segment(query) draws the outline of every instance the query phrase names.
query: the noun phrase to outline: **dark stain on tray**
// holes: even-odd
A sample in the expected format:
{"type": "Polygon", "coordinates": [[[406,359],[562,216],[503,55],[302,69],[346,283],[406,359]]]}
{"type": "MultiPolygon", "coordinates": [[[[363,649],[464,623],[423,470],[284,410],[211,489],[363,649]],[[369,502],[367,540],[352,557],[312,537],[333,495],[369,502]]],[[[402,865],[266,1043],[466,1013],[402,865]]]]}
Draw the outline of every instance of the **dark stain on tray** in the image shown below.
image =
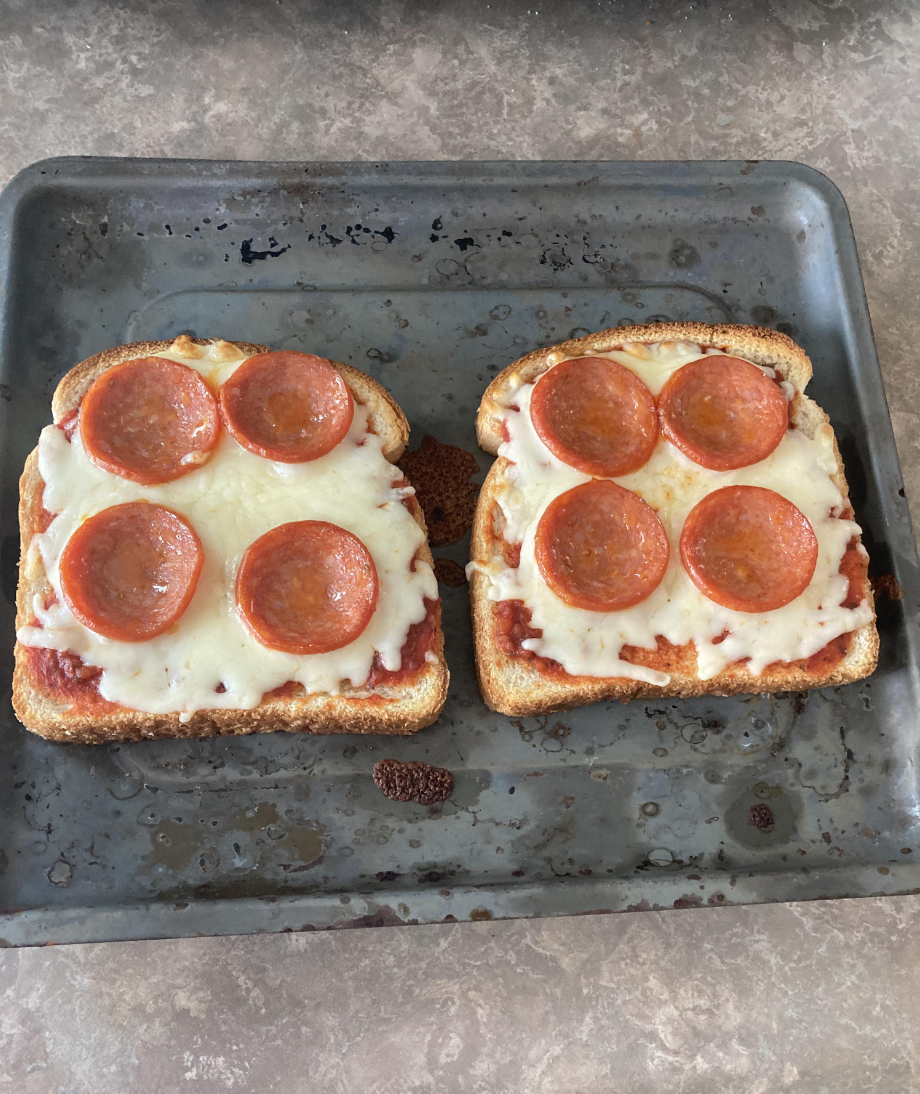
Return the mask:
{"type": "Polygon", "coordinates": [[[414,488],[425,517],[431,547],[443,547],[459,542],[471,527],[479,488],[471,479],[479,470],[477,459],[469,452],[456,446],[440,443],[433,436],[425,435],[418,450],[405,453],[397,463],[414,488]]]}
{"type": "Polygon", "coordinates": [[[382,759],[375,764],[373,776],[375,783],[384,795],[394,801],[414,802],[421,805],[432,805],[448,800],[455,784],[453,774],[448,770],[417,761],[402,762],[394,759],[382,759]]]}
{"type": "MultiPolygon", "coordinates": [[[[381,905],[373,912],[357,918],[342,921],[330,925],[329,929],[333,930],[362,928],[367,927],[381,927],[415,925],[419,922],[417,918],[405,919],[401,918],[390,905],[381,905]]],[[[316,929],[312,924],[308,924],[300,929],[308,931],[316,929]]]]}
{"type": "Polygon", "coordinates": [[[683,894],[673,902],[673,907],[676,909],[698,908],[702,906],[702,897],[698,894],[683,894]]]}
{"type": "Polygon", "coordinates": [[[240,254],[243,264],[251,264],[255,261],[279,257],[290,249],[290,245],[280,247],[272,236],[269,240],[269,248],[265,250],[253,250],[252,245],[253,239],[243,240],[240,247],[240,254]]]}
{"type": "Polygon", "coordinates": [[[670,264],[677,269],[689,269],[699,264],[701,260],[699,253],[693,246],[680,239],[676,239],[674,244],[668,256],[670,264]]]}

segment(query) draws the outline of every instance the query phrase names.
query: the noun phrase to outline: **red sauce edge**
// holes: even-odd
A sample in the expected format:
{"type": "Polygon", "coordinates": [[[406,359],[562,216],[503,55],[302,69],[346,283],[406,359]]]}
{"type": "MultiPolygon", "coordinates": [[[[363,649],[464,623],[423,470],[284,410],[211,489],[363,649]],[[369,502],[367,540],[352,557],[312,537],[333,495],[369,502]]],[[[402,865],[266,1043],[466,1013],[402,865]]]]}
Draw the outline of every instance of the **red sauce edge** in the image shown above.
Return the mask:
{"type": "MultiPolygon", "coordinates": [[[[413,516],[415,515],[416,499],[414,494],[401,499],[403,505],[413,516]]],[[[392,489],[403,489],[410,486],[409,481],[404,477],[393,481],[392,489]]]]}
{"type": "Polygon", "coordinates": [[[261,701],[265,702],[296,697],[304,694],[305,690],[301,683],[294,681],[288,681],[278,687],[267,692],[263,693],[261,701]]]}
{"type": "Polygon", "coordinates": [[[495,607],[495,640],[500,649],[506,654],[526,660],[537,670],[548,675],[570,677],[559,662],[538,655],[532,651],[524,648],[522,644],[524,640],[542,637],[542,630],[532,628],[530,624],[532,613],[521,600],[504,600],[497,603],[495,607]]]}
{"type": "MultiPolygon", "coordinates": [[[[400,670],[387,670],[382,665],[379,654],[375,654],[366,686],[373,689],[382,686],[394,686],[407,682],[423,670],[427,664],[426,653],[434,648],[437,636],[440,600],[425,598],[426,615],[423,620],[410,626],[407,636],[401,651],[402,660],[400,670]]],[[[277,688],[265,693],[262,698],[263,702],[289,698],[304,694],[303,685],[293,681],[288,681],[277,688]]],[[[380,697],[361,697],[361,703],[373,700],[385,701],[380,697]]]]}
{"type": "Polygon", "coordinates": [[[34,534],[44,533],[53,521],[56,515],[48,511],[43,505],[38,513],[34,526],[34,534]]]}
{"type": "MultiPolygon", "coordinates": [[[[103,713],[129,709],[103,699],[98,692],[102,669],[84,665],[78,654],[37,647],[23,647],[28,676],[40,690],[58,700],[71,703],[74,713],[103,713]]],[[[426,615],[423,620],[411,626],[402,649],[402,662],[399,670],[387,670],[381,664],[379,654],[375,654],[367,687],[395,686],[409,681],[426,667],[426,653],[434,648],[437,637],[440,601],[425,598],[426,615]]],[[[293,681],[287,682],[262,695],[262,702],[295,697],[304,694],[303,684],[293,681]]],[[[367,702],[377,697],[361,697],[361,702],[367,702]]]]}
{"type": "Polygon", "coordinates": [[[77,427],[79,410],[75,409],[68,412],[56,425],[64,434],[67,440],[71,441],[73,434],[77,427]]]}
{"type": "MultiPolygon", "coordinates": [[[[524,640],[542,637],[542,631],[530,626],[532,612],[521,600],[499,601],[495,607],[495,641],[504,653],[526,660],[537,670],[551,676],[574,678],[557,661],[542,657],[523,647],[524,640]]],[[[815,675],[828,674],[846,657],[851,645],[853,632],[848,632],[837,637],[808,658],[793,662],[774,662],[763,670],[802,669],[815,675]]],[[[848,544],[838,571],[848,578],[848,591],[842,606],[853,609],[862,601],[866,567],[865,559],[857,548],[858,540],[854,536],[848,544]]],[[[648,667],[656,668],[679,650],[661,636],[656,636],[657,647],[654,651],[625,646],[620,655],[625,660],[648,667]]],[[[501,540],[501,548],[506,565],[514,569],[519,565],[520,544],[513,545],[501,540]]],[[[742,667],[750,659],[744,658],[731,664],[742,667]]],[[[853,519],[850,511],[844,518],[853,519]]],[[[719,640],[725,640],[727,632],[719,640]]]]}
{"type": "Polygon", "coordinates": [[[434,649],[437,637],[440,606],[440,599],[425,599],[426,615],[422,621],[411,625],[401,651],[401,667],[397,670],[387,670],[381,664],[379,654],[375,654],[367,684],[371,688],[382,686],[394,686],[405,683],[423,670],[427,663],[425,654],[434,649]]]}
{"type": "Polygon", "coordinates": [[[86,666],[78,655],[72,652],[38,647],[22,647],[29,676],[38,689],[57,700],[71,703],[71,713],[110,713],[124,708],[103,698],[98,692],[102,669],[86,666]]]}

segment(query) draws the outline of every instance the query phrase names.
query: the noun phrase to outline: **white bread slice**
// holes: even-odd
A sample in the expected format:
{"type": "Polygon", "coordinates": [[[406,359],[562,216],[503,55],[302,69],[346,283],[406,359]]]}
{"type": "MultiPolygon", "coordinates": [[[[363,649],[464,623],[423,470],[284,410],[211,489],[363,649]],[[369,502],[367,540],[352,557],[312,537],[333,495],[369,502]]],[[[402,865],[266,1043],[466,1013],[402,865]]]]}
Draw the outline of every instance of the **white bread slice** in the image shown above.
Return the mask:
{"type": "MultiPolygon", "coordinates": [[[[834,686],[861,679],[874,671],[878,655],[878,635],[874,620],[854,632],[846,655],[825,672],[808,670],[802,662],[769,666],[760,676],[750,673],[743,664],[730,665],[712,679],[700,680],[695,671],[695,651],[684,646],[673,658],[668,686],[659,687],[620,677],[602,678],[543,672],[532,660],[504,652],[495,641],[496,603],[488,599],[489,577],[474,570],[469,578],[478,681],[483,698],[492,710],[516,716],[539,715],[600,700],[764,693],[834,686]]],[[[802,392],[813,374],[810,359],[790,338],[776,331],[758,327],[691,323],[670,323],[609,329],[530,353],[500,372],[484,394],[476,421],[480,447],[494,456],[502,442],[500,397],[523,382],[532,382],[548,369],[552,353],[576,356],[617,349],[627,343],[649,344],[665,341],[679,341],[720,349],[777,370],[795,389],[791,413],[793,425],[811,438],[819,426],[829,422],[826,413],[802,392]]],[[[501,512],[497,499],[508,463],[500,456],[491,468],[481,490],[472,531],[471,560],[488,565],[501,557],[501,512]]],[[[849,496],[843,466],[835,440],[836,472],[831,476],[845,499],[849,496]]],[[[866,571],[862,575],[863,594],[871,605],[874,598],[866,571]]]]}
{"type": "MultiPolygon", "coordinates": [[[[339,694],[302,694],[266,700],[253,709],[218,709],[197,711],[186,723],[175,713],[154,715],[119,707],[79,713],[46,689],[31,673],[24,648],[16,642],[12,705],[25,727],[48,739],[86,744],[152,738],[189,738],[222,735],[237,735],[281,730],[319,734],[344,733],[412,734],[436,720],[445,701],[449,676],[444,657],[439,605],[436,611],[436,659],[407,682],[375,689],[351,689],[339,694]]],[[[16,628],[29,624],[34,594],[48,596],[53,592],[39,560],[26,567],[27,552],[34,532],[42,526],[44,484],[38,470],[37,448],[28,457],[20,483],[20,525],[21,543],[16,628]]],[[[331,362],[344,378],[357,402],[367,406],[372,427],[382,439],[384,456],[394,464],[403,453],[409,434],[407,420],[392,396],[372,378],[345,363],[331,362]]],[[[72,368],[61,380],[51,401],[55,424],[77,408],[86,392],[99,374],[122,362],[168,350],[175,344],[170,341],[147,341],[118,346],[90,358],[72,368]]],[[[267,346],[238,342],[231,345],[248,354],[266,352],[267,346]]],[[[424,532],[426,522],[414,497],[410,501],[412,515],[424,532]]],[[[419,550],[417,559],[433,564],[427,541],[419,550]]],[[[187,344],[210,345],[219,339],[185,339],[187,344]]]]}

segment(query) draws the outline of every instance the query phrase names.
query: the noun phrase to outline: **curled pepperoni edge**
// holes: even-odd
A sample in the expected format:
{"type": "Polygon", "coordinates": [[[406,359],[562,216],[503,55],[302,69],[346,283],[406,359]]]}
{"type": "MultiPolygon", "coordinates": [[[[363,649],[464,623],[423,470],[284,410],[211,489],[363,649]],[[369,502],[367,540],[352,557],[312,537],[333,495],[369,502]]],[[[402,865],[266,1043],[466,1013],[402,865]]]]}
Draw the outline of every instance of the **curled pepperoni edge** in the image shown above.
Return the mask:
{"type": "MultiPolygon", "coordinates": [[[[807,518],[793,503],[776,492],[766,488],[740,485],[724,487],[705,496],[688,514],[680,536],[679,551],[682,565],[693,583],[704,596],[723,607],[748,614],[761,614],[784,607],[802,595],[812,580],[817,563],[819,548],[814,530],[807,518]],[[728,496],[738,497],[743,493],[753,500],[767,494],[772,496],[770,500],[776,509],[784,509],[799,525],[799,531],[809,545],[809,559],[805,559],[795,582],[787,580],[786,589],[781,595],[776,595],[764,605],[752,606],[752,602],[722,590],[708,578],[696,557],[696,550],[707,519],[711,519],[711,509],[721,501],[723,505],[732,500],[728,496]]],[[[795,576],[786,568],[786,579],[795,576]]]]}
{"type": "Polygon", "coordinates": [[[221,386],[219,394],[220,411],[227,430],[243,448],[273,462],[290,463],[306,463],[322,457],[335,448],[347,435],[354,417],[354,398],[343,376],[327,359],[294,351],[272,351],[252,356],[243,362],[221,386]],[[268,363],[268,359],[291,358],[303,358],[325,375],[330,389],[344,396],[347,402],[344,413],[339,415],[323,444],[302,445],[299,450],[265,443],[265,439],[252,436],[240,420],[239,406],[243,398],[239,390],[244,381],[251,378],[251,374],[268,363]]]}
{"type": "Polygon", "coordinates": [[[84,521],[74,532],[65,544],[59,563],[59,574],[62,596],[67,606],[76,619],[94,633],[113,640],[130,643],[147,641],[167,631],[184,615],[195,593],[203,564],[204,554],[200,539],[191,524],[184,516],[165,506],[141,501],[124,503],[105,509],[84,521]],[[187,569],[181,595],[176,599],[168,615],[157,624],[144,628],[127,628],[109,624],[93,613],[81,579],[75,571],[78,565],[73,553],[89,546],[87,539],[97,532],[101,523],[119,510],[124,517],[124,511],[130,509],[155,511],[159,514],[166,514],[176,522],[174,529],[179,535],[186,534],[195,555],[187,569]]]}
{"type": "MultiPolygon", "coordinates": [[[[788,404],[777,384],[751,362],[726,354],[710,354],[689,362],[679,368],[669,378],[658,395],[658,411],[661,434],[694,462],[710,470],[721,471],[734,470],[755,464],[769,457],[782,441],[788,427],[788,404]],[[762,443],[755,449],[750,449],[749,455],[738,458],[730,458],[708,451],[684,435],[674,417],[673,406],[677,398],[696,378],[702,366],[710,366],[719,358],[732,362],[733,366],[719,366],[720,370],[737,365],[744,366],[742,372],[752,368],[766,385],[761,388],[770,408],[766,412],[774,418],[769,428],[761,432],[762,443]]],[[[753,373],[749,373],[752,383],[761,383],[753,373]]]]}
{"type": "Polygon", "coordinates": [[[297,655],[323,654],[342,648],[354,641],[366,630],[375,611],[379,597],[379,575],[369,550],[356,535],[330,522],[311,520],[292,522],[275,527],[251,543],[244,552],[237,571],[234,594],[237,610],[246,627],[257,641],[266,648],[297,655]],[[343,641],[332,644],[306,640],[288,643],[271,632],[268,623],[257,617],[255,598],[251,587],[261,576],[256,569],[267,553],[282,549],[285,542],[299,534],[309,534],[318,528],[334,530],[370,570],[372,589],[370,601],[359,612],[360,625],[351,629],[343,641]],[[303,526],[310,526],[309,531],[303,526]]]}
{"type": "Polygon", "coordinates": [[[596,479],[572,488],[553,499],[544,511],[537,528],[534,548],[538,569],[553,592],[568,605],[585,610],[608,613],[627,610],[646,600],[658,588],[666,573],[670,557],[670,544],[664,526],[654,509],[637,494],[606,479],[596,479]],[[561,518],[565,510],[582,497],[601,491],[619,499],[622,504],[631,508],[635,517],[644,522],[644,534],[649,537],[653,554],[645,560],[653,579],[640,594],[618,599],[608,598],[604,600],[579,593],[568,586],[555,571],[549,538],[551,522],[561,518]]]}
{"type": "Polygon", "coordinates": [[[72,412],[64,417],[59,425],[69,441],[78,428],[82,444],[89,458],[98,466],[111,473],[143,485],[157,485],[176,480],[200,468],[212,455],[220,436],[221,422],[217,398],[204,377],[190,366],[154,355],[121,362],[99,375],[84,395],[77,413],[72,412]],[[101,411],[107,385],[114,376],[152,363],[162,367],[161,371],[164,375],[168,371],[177,381],[181,376],[193,398],[204,404],[208,428],[204,444],[185,455],[201,453],[205,458],[188,460],[184,463],[171,461],[163,472],[141,471],[100,451],[97,443],[98,425],[94,420],[101,411]]]}
{"type": "Polygon", "coordinates": [[[564,361],[545,372],[536,382],[531,396],[530,409],[531,421],[539,438],[553,454],[564,463],[586,474],[602,477],[619,477],[635,472],[647,463],[653,452],[659,436],[659,424],[655,400],[650,389],[636,373],[617,362],[606,358],[587,356],[564,361]],[[636,398],[642,401],[649,431],[643,438],[643,443],[631,458],[621,455],[618,459],[595,460],[582,456],[555,433],[550,423],[551,405],[560,381],[585,363],[601,364],[632,389],[636,398]]]}

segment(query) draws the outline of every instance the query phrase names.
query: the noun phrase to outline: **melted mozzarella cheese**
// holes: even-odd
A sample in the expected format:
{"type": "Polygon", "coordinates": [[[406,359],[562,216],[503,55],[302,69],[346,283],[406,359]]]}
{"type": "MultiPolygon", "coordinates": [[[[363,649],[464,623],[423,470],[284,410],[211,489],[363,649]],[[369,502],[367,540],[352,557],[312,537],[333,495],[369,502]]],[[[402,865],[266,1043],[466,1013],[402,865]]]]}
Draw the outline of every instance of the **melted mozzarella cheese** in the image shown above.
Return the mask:
{"type": "MultiPolygon", "coordinates": [[[[519,568],[508,568],[500,558],[470,565],[490,578],[489,598],[495,601],[522,600],[532,613],[532,626],[543,631],[541,638],[524,640],[523,647],[558,662],[572,675],[623,677],[661,686],[670,682],[667,674],[630,663],[619,658],[624,644],[654,650],[657,635],[676,645],[696,644],[699,679],[710,679],[735,660],[749,657],[748,670],[757,675],[773,661],[789,662],[810,656],[836,637],[872,621],[872,607],[865,601],[855,609],[842,608],[849,582],[838,571],[848,543],[860,530],[856,523],[840,518],[846,504],[830,475],[837,469],[831,427],[821,426],[812,440],[798,430],[789,430],[772,455],[756,465],[729,472],[710,471],[691,461],[666,439],[660,438],[649,462],[636,473],[613,480],[638,494],[656,510],[667,533],[672,553],[663,581],[647,600],[625,611],[604,614],[570,607],[551,590],[540,575],[534,556],[535,531],[550,500],[591,478],[557,459],[537,436],[529,414],[533,384],[524,384],[503,396],[504,421],[509,439],[498,452],[509,461],[505,481],[497,496],[505,520],[504,539],[521,545],[519,568]],[[782,608],[766,613],[743,613],[724,608],[705,597],[690,580],[680,561],[678,545],[685,518],[702,497],[718,488],[739,484],[770,488],[794,503],[812,523],[820,551],[813,579],[803,594],[782,608]]],[[[636,373],[656,395],[673,371],[704,354],[699,347],[681,343],[665,343],[594,355],[616,360],[636,373]]],[[[553,367],[565,358],[560,354],[552,359],[553,367]]]]}
{"type": "MultiPolygon", "coordinates": [[[[34,536],[30,553],[38,552],[58,601],[45,608],[38,596],[33,608],[40,626],[20,628],[18,638],[25,645],[75,651],[86,664],[101,668],[100,693],[105,699],[148,713],[180,712],[184,719],[200,708],[254,708],[266,692],[292,680],[302,684],[308,693],[338,693],[346,681],[356,688],[366,683],[376,651],[387,670],[401,667],[401,650],[411,625],[426,618],[425,598],[438,598],[437,583],[430,565],[412,562],[425,537],[402,501],[414,491],[397,485],[402,473],[383,457],[381,438],[367,430],[367,409],[356,403],[354,419],[346,438],[328,455],[306,464],[272,463],[244,449],[224,430],[212,456],[203,467],[176,481],[145,487],[102,470],[88,458],[76,430],[70,443],[55,425],[42,430],[38,450],[46,510],[57,515],[45,533],[34,536]],[[124,643],[100,637],[77,621],[62,600],[58,565],[64,545],[81,522],[110,505],[141,499],[163,504],[186,516],[200,536],[205,557],[197,589],[188,609],[169,631],[143,643],[124,643]],[[292,655],[263,647],[245,627],[235,609],[234,588],[237,566],[246,547],[271,528],[296,520],[328,520],[355,534],[371,552],[379,576],[377,609],[364,632],[346,647],[326,654],[292,655]]],[[[248,357],[226,343],[194,348],[188,344],[189,357],[175,349],[157,354],[195,368],[217,388],[248,357]]]]}

